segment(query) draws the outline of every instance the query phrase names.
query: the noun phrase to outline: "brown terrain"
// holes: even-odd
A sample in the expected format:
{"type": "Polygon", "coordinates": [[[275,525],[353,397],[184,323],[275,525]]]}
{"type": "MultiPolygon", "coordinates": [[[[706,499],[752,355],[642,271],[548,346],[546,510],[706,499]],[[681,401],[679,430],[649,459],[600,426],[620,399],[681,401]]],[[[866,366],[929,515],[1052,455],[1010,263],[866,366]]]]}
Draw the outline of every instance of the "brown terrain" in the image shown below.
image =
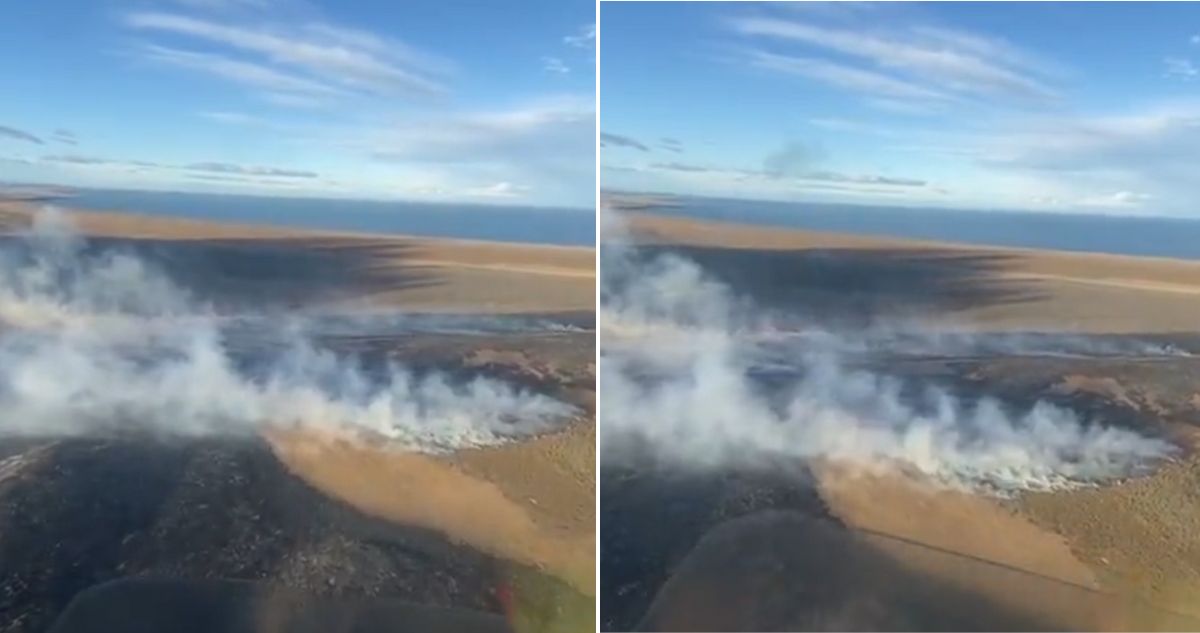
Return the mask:
{"type": "MultiPolygon", "coordinates": [[[[230,224],[125,213],[88,212],[73,213],[72,218],[81,231],[99,240],[115,240],[163,255],[178,271],[200,273],[183,280],[189,285],[239,299],[256,294],[297,303],[348,303],[352,305],[401,306],[408,310],[502,313],[589,311],[594,309],[595,253],[589,248],[393,236],[230,224]]],[[[24,203],[0,201],[0,224],[23,226],[33,207],[24,203]]]]}
{"type": "Polygon", "coordinates": [[[915,317],[941,326],[1024,331],[1048,330],[1093,333],[1194,333],[1200,318],[1200,263],[1170,259],[988,247],[748,226],[642,214],[631,216],[630,227],[643,241],[669,243],[765,306],[810,306],[815,303],[859,301],[856,307],[886,312],[889,319],[915,317]]]}
{"type": "MultiPolygon", "coordinates": [[[[641,624],[663,630],[810,627],[829,630],[884,627],[908,630],[1017,629],[1192,629],[1200,625],[1200,461],[1194,451],[1200,425],[1200,362],[1193,357],[1143,359],[1012,356],[880,360],[873,367],[895,375],[933,377],[954,388],[1019,404],[1044,399],[1174,440],[1184,452],[1152,475],[1097,487],[1004,498],[939,489],[900,474],[863,473],[844,463],[809,464],[809,483],[775,473],[757,493],[721,480],[705,483],[714,489],[699,494],[695,482],[664,484],[659,475],[604,469],[602,476],[602,624],[611,630],[641,624]],[[702,526],[691,530],[637,523],[638,497],[698,498],[715,509],[679,516],[702,526]],[[618,534],[657,529],[679,535],[663,555],[631,550],[618,534]],[[822,608],[799,615],[778,605],[816,602],[806,588],[809,577],[814,586],[843,586],[856,597],[827,595],[822,608]],[[792,540],[812,531],[814,543],[836,540],[846,560],[793,549],[792,540]],[[813,576],[812,566],[833,570],[840,562],[874,576],[813,576]],[[791,524],[804,518],[852,528],[851,536],[791,524]],[[938,588],[921,596],[884,587],[923,585],[938,588]],[[757,597],[742,605],[716,594],[744,591],[757,597]],[[943,607],[952,600],[975,607],[959,614],[943,607]],[[623,558],[611,564],[615,584],[609,584],[609,551],[623,558]],[[754,519],[752,513],[784,512],[775,519],[754,519]],[[741,500],[732,506],[711,501],[732,495],[741,500]],[[748,562],[763,548],[761,567],[748,562]],[[689,613],[686,604],[706,607],[689,613]]],[[[938,330],[980,333],[1051,332],[1176,344],[1194,351],[1200,316],[1200,262],[972,246],[748,226],[652,215],[638,209],[625,215],[632,239],[648,250],[681,252],[762,308],[795,314],[847,330],[882,323],[915,323],[938,330]]]]}
{"type": "MultiPolygon", "coordinates": [[[[166,448],[127,438],[56,440],[5,447],[0,458],[0,631],[42,631],[79,591],[116,578],[251,580],[296,593],[287,599],[303,603],[304,596],[395,599],[415,619],[361,630],[415,631],[431,620],[410,608],[424,605],[506,615],[499,623],[523,631],[589,630],[593,625],[595,521],[594,333],[588,328],[579,331],[461,336],[453,335],[341,336],[327,344],[421,365],[500,377],[576,404],[580,413],[564,429],[529,440],[435,457],[410,453],[373,440],[280,429],[252,441],[166,442],[166,448]]],[[[594,251],[590,249],[310,231],[159,218],[123,213],[71,212],[71,221],[98,246],[132,250],[159,265],[179,283],[218,306],[367,308],[426,313],[446,312],[509,315],[566,315],[587,323],[594,306],[594,251]]],[[[32,207],[0,202],[0,223],[8,232],[27,225],[32,207]]],[[[167,588],[217,601],[242,591],[234,586],[167,588]]],[[[269,609],[243,593],[233,611],[269,609]]],[[[122,585],[99,599],[104,604],[126,589],[122,585]]],[[[134,584],[127,601],[150,589],[134,584]]]]}

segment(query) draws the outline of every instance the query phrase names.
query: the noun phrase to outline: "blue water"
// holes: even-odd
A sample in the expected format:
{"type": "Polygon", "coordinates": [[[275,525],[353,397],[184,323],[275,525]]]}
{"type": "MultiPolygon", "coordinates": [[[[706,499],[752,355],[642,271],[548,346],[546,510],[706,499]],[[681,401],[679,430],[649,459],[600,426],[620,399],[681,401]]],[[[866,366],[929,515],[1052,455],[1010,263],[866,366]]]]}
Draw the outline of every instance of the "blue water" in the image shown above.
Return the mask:
{"type": "Polygon", "coordinates": [[[981,211],[877,207],[681,197],[674,200],[681,206],[657,208],[653,212],[670,215],[753,224],[870,235],[971,243],[987,245],[1194,259],[1200,259],[1200,220],[1153,217],[1135,217],[1002,211],[981,211]]]}
{"type": "Polygon", "coordinates": [[[79,190],[77,194],[61,201],[66,206],[97,210],[121,210],[160,216],[309,228],[503,241],[595,246],[595,218],[590,209],[575,209],[404,202],[288,198],[191,193],[105,190],[79,190]]]}

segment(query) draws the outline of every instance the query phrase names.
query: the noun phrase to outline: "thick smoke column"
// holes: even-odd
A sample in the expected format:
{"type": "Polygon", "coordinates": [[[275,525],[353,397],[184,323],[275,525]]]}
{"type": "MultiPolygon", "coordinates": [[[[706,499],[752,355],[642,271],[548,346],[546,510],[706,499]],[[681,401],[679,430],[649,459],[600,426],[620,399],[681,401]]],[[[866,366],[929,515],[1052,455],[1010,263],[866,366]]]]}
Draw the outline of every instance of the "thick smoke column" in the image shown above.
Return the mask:
{"type": "MultiPolygon", "coordinates": [[[[804,344],[783,348],[792,371],[788,385],[768,389],[751,376],[765,355],[763,340],[775,335],[769,318],[687,259],[671,254],[650,257],[625,241],[619,221],[606,211],[606,236],[617,238],[602,249],[601,362],[603,453],[607,461],[645,453],[683,468],[793,461],[835,460],[867,469],[898,468],[950,487],[1002,491],[1063,488],[1140,473],[1173,451],[1170,443],[1079,419],[1072,411],[1044,402],[1014,416],[993,399],[966,403],[931,385],[918,394],[906,393],[899,380],[846,367],[845,354],[879,337],[850,336],[817,330],[790,333],[804,344]]],[[[937,343],[937,337],[928,334],[914,340],[937,343]]],[[[970,346],[965,336],[951,347],[970,346]]],[[[779,347],[770,356],[780,359],[779,347]]]]}
{"type": "Polygon", "coordinates": [[[459,384],[438,373],[418,375],[394,363],[370,373],[352,361],[311,344],[303,322],[275,335],[272,348],[251,362],[241,362],[230,350],[223,335],[224,320],[157,269],[131,254],[98,249],[73,233],[59,214],[48,210],[38,214],[31,230],[0,248],[0,435],[57,436],[140,430],[168,434],[249,434],[271,426],[305,426],[386,436],[414,450],[436,452],[500,442],[549,429],[574,412],[572,406],[483,377],[459,384]]]}

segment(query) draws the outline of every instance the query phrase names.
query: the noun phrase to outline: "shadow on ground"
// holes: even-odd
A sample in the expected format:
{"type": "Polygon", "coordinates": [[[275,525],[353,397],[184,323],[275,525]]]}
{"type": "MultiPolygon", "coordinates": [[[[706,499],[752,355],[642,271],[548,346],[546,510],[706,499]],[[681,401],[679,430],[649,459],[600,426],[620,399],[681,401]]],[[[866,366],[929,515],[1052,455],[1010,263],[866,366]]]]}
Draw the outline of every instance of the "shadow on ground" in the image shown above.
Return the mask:
{"type": "Polygon", "coordinates": [[[262,439],[183,440],[133,437],[65,440],[49,445],[25,472],[0,480],[0,631],[44,631],[79,592],[118,578],[159,577],[194,580],[227,579],[267,582],[299,593],[327,597],[388,597],[433,606],[497,612],[501,607],[494,593],[507,572],[500,562],[427,530],[395,525],[368,517],[313,490],[285,471],[262,439]]]}
{"type": "Polygon", "coordinates": [[[836,321],[849,328],[867,325],[877,318],[895,319],[918,315],[943,314],[989,306],[1036,301],[1045,297],[1032,281],[1004,279],[998,276],[1013,259],[1009,254],[971,253],[950,249],[872,249],[832,248],[789,250],[758,250],[718,247],[649,244],[638,246],[639,257],[651,257],[663,253],[674,253],[688,258],[761,309],[807,320],[836,321]]]}
{"type": "MultiPolygon", "coordinates": [[[[353,298],[362,299],[399,290],[440,285],[442,281],[433,267],[406,263],[411,256],[413,247],[404,243],[321,237],[179,240],[167,239],[88,237],[84,256],[95,257],[119,253],[131,254],[162,271],[181,287],[187,289],[198,301],[228,310],[243,308],[265,309],[294,307],[309,303],[353,298]]],[[[22,248],[20,238],[8,234],[0,238],[0,248],[22,248]]]]}
{"type": "Polygon", "coordinates": [[[992,563],[880,535],[849,531],[831,522],[813,519],[794,512],[766,512],[730,521],[709,532],[679,566],[654,601],[639,629],[676,631],[791,630],[824,631],[857,630],[921,631],[1194,630],[1200,621],[1123,602],[1111,595],[992,563]]]}
{"type": "Polygon", "coordinates": [[[151,579],[128,579],[109,582],[80,593],[49,633],[160,633],[166,631],[181,633],[507,633],[511,630],[503,617],[476,611],[429,607],[392,600],[320,598],[301,592],[249,582],[232,581],[151,579]]]}
{"type": "Polygon", "coordinates": [[[725,521],[769,509],[783,509],[801,512],[808,516],[828,517],[823,501],[811,486],[803,484],[804,472],[794,473],[796,480],[768,470],[756,472],[668,471],[644,464],[607,462],[603,464],[600,476],[600,561],[601,630],[633,630],[662,586],[678,564],[709,530],[725,521]]]}

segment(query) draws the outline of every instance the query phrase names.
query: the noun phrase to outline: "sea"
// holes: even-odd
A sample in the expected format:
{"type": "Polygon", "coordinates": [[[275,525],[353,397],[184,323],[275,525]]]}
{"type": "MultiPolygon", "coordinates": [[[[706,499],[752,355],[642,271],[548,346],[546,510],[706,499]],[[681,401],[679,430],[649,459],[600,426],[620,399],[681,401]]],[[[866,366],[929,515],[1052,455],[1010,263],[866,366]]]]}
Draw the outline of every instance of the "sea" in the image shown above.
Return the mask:
{"type": "MultiPolygon", "coordinates": [[[[768,226],[1009,247],[1018,247],[1200,260],[1200,219],[998,210],[968,210],[783,202],[678,196],[652,212],[668,215],[768,226]]],[[[83,189],[61,202],[65,205],[98,210],[126,210],[172,217],[325,229],[526,243],[591,246],[595,243],[595,220],[591,209],[277,197],[192,193],[83,189]]]]}
{"type": "Polygon", "coordinates": [[[1200,259],[1200,219],[1063,213],[882,207],[685,197],[673,197],[672,204],[653,208],[654,213],[701,219],[822,231],[988,245],[1189,259],[1200,259]]]}
{"type": "Polygon", "coordinates": [[[59,201],[64,206],[96,210],[121,210],[162,216],[307,228],[526,243],[591,246],[595,244],[595,219],[591,209],[554,208],[539,207],[275,197],[194,193],[81,189],[59,201]]]}

